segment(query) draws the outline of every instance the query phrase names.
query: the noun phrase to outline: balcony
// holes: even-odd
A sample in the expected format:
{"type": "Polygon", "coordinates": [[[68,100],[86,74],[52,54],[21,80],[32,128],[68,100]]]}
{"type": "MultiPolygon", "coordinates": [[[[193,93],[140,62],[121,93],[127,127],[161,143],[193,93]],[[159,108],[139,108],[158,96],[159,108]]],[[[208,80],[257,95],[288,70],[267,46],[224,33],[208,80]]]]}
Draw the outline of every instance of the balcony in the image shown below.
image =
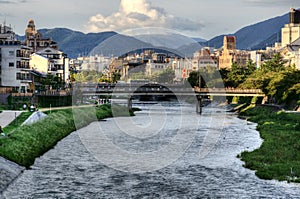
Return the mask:
{"type": "Polygon", "coordinates": [[[17,64],[16,68],[25,69],[30,69],[29,62],[23,63],[17,62],[17,64]]]}

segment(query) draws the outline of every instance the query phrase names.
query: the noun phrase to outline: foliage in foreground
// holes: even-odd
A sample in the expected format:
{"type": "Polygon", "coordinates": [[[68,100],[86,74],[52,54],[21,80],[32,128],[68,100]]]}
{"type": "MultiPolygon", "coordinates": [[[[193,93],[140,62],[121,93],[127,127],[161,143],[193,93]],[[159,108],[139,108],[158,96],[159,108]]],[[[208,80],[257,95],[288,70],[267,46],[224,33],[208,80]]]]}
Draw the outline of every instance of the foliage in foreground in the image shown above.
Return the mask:
{"type": "MultiPolygon", "coordinates": [[[[18,128],[14,129],[14,131],[9,138],[0,139],[0,156],[17,163],[28,168],[34,163],[35,158],[40,156],[55,146],[57,142],[64,138],[79,127],[83,127],[94,121],[108,117],[112,117],[113,116],[110,105],[103,105],[96,108],[92,107],[73,109],[82,115],[80,115],[80,123],[75,126],[73,114],[73,110],[71,109],[59,110],[55,111],[50,114],[45,118],[34,124],[30,125],[19,126],[18,128]]],[[[129,116],[127,107],[119,107],[114,105],[114,109],[116,107],[119,116],[129,116]]],[[[134,115],[131,111],[129,115],[134,115]]]]}
{"type": "Polygon", "coordinates": [[[286,180],[296,182],[300,182],[300,115],[285,113],[281,111],[277,112],[271,107],[252,107],[239,114],[243,116],[249,117],[248,119],[253,122],[258,123],[258,129],[262,138],[264,141],[260,148],[250,152],[244,152],[241,154],[241,158],[245,163],[245,167],[256,171],[257,176],[263,179],[275,179],[283,181],[286,180]]]}
{"type": "Polygon", "coordinates": [[[29,112],[29,111],[27,112],[23,112],[14,120],[7,126],[3,129],[6,134],[10,133],[11,132],[15,129],[19,127],[19,125],[20,127],[22,123],[26,121],[26,119],[34,112],[29,112]]]}

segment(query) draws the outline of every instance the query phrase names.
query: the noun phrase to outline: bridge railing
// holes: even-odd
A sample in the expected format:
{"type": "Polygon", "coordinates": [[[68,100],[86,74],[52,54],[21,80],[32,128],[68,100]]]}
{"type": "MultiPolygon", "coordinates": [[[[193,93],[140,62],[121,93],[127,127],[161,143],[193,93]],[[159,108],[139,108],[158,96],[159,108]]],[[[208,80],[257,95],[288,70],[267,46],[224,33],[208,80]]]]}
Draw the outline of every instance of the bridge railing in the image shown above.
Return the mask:
{"type": "Polygon", "coordinates": [[[236,93],[253,94],[264,94],[261,89],[246,89],[230,88],[203,88],[195,87],[194,90],[195,92],[200,93],[236,93]]]}
{"type": "Polygon", "coordinates": [[[231,87],[225,88],[203,88],[195,87],[193,88],[189,87],[185,87],[181,85],[169,85],[149,84],[145,85],[135,84],[124,84],[120,85],[116,84],[110,84],[107,83],[103,84],[98,84],[85,87],[84,84],[80,89],[81,91],[87,93],[114,93],[112,92],[119,93],[134,93],[132,92],[139,93],[171,93],[169,92],[178,93],[189,93],[210,94],[208,93],[215,94],[219,93],[222,94],[249,94],[264,95],[264,94],[261,89],[249,89],[229,88],[231,87]]]}

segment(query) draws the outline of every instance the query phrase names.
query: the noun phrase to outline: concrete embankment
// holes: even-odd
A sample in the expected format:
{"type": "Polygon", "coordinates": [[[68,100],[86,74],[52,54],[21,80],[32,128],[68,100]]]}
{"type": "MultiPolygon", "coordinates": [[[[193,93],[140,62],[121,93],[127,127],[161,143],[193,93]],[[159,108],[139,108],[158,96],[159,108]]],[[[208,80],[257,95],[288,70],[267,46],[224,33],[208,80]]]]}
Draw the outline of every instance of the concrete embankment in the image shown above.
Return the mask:
{"type": "Polygon", "coordinates": [[[25,169],[25,167],[22,167],[17,164],[0,157],[0,194],[6,189],[8,185],[14,181],[25,169]]]}
{"type": "Polygon", "coordinates": [[[40,120],[47,116],[45,113],[38,111],[36,112],[35,112],[28,118],[27,119],[22,125],[28,124],[26,125],[32,124],[39,121],[40,120]]]}

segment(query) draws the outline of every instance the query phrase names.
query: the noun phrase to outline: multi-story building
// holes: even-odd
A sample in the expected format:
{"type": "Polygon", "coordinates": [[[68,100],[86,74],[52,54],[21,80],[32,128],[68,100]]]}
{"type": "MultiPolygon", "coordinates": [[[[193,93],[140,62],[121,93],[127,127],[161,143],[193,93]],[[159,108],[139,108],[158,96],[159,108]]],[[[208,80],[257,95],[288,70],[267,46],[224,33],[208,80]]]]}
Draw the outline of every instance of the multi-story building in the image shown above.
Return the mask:
{"type": "Polygon", "coordinates": [[[299,38],[295,40],[295,41],[290,44],[289,44],[283,49],[281,53],[286,61],[287,61],[287,65],[291,65],[292,66],[294,65],[296,69],[300,70],[300,36],[299,38]]]}
{"type": "Polygon", "coordinates": [[[28,47],[21,44],[21,42],[15,39],[15,34],[12,29],[4,24],[0,26],[0,87],[2,93],[7,93],[12,91],[17,92],[26,92],[31,90],[32,79],[30,71],[31,71],[29,64],[31,51],[31,48],[28,47]]]}
{"type": "Polygon", "coordinates": [[[32,49],[34,53],[31,55],[30,66],[32,69],[42,74],[51,74],[60,78],[63,82],[68,83],[70,79],[69,64],[69,59],[66,54],[58,50],[58,46],[57,43],[48,38],[43,38],[42,34],[37,31],[33,20],[31,19],[28,24],[25,33],[26,39],[25,44],[32,49]]]}
{"type": "Polygon", "coordinates": [[[203,48],[198,51],[194,53],[192,64],[192,69],[195,71],[201,69],[199,68],[204,68],[208,66],[217,67],[218,65],[217,58],[213,55],[211,53],[209,48],[203,48]]]}
{"type": "Polygon", "coordinates": [[[52,41],[52,39],[48,38],[43,38],[42,34],[36,30],[34,22],[32,19],[30,19],[26,29],[25,32],[26,40],[25,42],[26,46],[31,47],[33,50],[33,52],[36,52],[46,48],[50,47],[57,50],[58,48],[58,46],[56,42],[52,41]]]}
{"type": "Polygon", "coordinates": [[[108,69],[111,62],[113,58],[107,56],[99,55],[93,55],[86,57],[81,57],[76,59],[82,60],[81,66],[81,70],[87,70],[101,72],[105,69],[108,69]]]}
{"type": "Polygon", "coordinates": [[[219,69],[230,69],[233,63],[235,63],[241,66],[246,66],[248,62],[250,59],[250,53],[247,51],[241,50],[237,50],[236,47],[236,40],[235,36],[224,36],[223,47],[223,49],[219,57],[219,69]]]}
{"type": "Polygon", "coordinates": [[[70,78],[69,65],[69,58],[62,52],[55,49],[49,47],[39,51],[31,55],[31,59],[30,64],[31,68],[39,72],[44,73],[51,74],[58,77],[62,79],[63,82],[69,83],[70,78]]]}
{"type": "Polygon", "coordinates": [[[156,72],[160,72],[167,68],[169,65],[169,61],[165,58],[167,57],[166,54],[160,53],[153,53],[152,55],[152,59],[149,59],[147,64],[146,65],[146,74],[147,76],[151,76],[156,72]]]}
{"type": "MultiPolygon", "coordinates": [[[[193,63],[192,59],[184,58],[174,58],[176,59],[172,60],[172,68],[175,72],[175,77],[174,81],[179,83],[182,82],[183,82],[183,80],[188,78],[190,72],[193,71],[193,63]]],[[[197,68],[196,70],[198,70],[197,68]]]]}
{"type": "Polygon", "coordinates": [[[298,69],[300,69],[300,11],[293,8],[291,8],[290,13],[290,17],[289,24],[285,24],[281,31],[282,31],[282,45],[281,43],[282,48],[280,51],[283,58],[287,61],[287,65],[293,65],[298,69]]]}
{"type": "Polygon", "coordinates": [[[285,25],[282,29],[281,31],[282,33],[282,47],[286,47],[289,43],[290,44],[300,37],[300,11],[293,8],[291,8],[290,13],[290,17],[289,21],[290,23],[285,25]]]}

